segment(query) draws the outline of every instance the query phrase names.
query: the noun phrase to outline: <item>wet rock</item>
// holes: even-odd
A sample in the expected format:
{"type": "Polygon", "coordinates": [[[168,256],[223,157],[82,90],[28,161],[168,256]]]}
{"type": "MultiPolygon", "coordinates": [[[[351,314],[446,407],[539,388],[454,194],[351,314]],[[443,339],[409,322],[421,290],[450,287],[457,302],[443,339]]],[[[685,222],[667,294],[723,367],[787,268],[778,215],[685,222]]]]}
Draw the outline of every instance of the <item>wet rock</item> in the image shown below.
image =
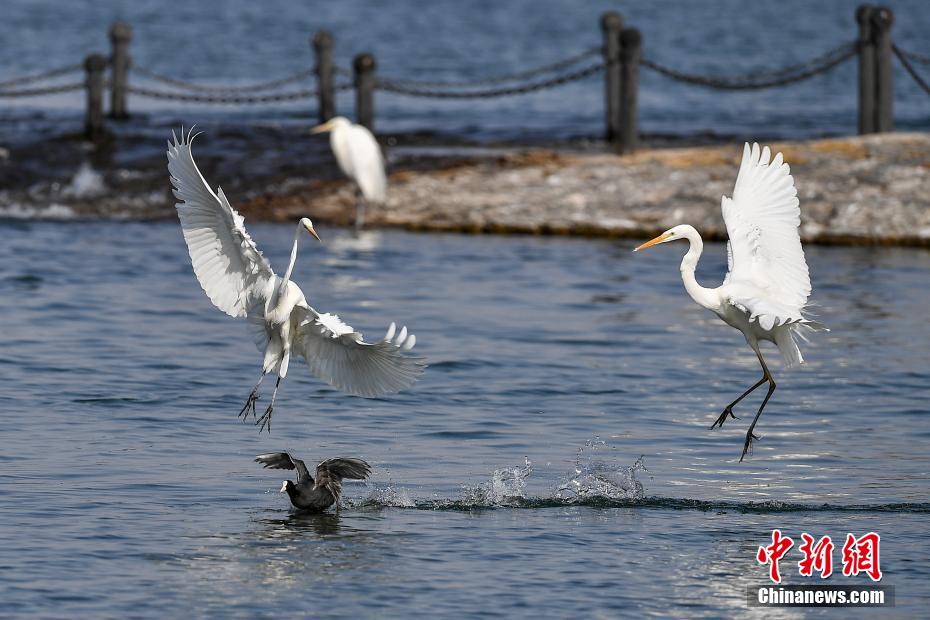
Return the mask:
{"type": "MultiPolygon", "coordinates": [[[[732,193],[743,145],[734,145],[644,150],[628,156],[599,153],[574,153],[537,150],[437,171],[405,172],[392,175],[388,204],[369,210],[368,225],[427,230],[616,236],[650,236],[679,223],[691,223],[708,239],[726,239],[726,232],[720,213],[720,196],[732,193]]],[[[808,242],[930,245],[930,134],[896,133],[890,134],[771,144],[774,151],[782,151],[792,169],[801,202],[801,236],[808,242]]],[[[334,184],[317,192],[270,198],[264,209],[248,208],[252,216],[290,219],[302,215],[343,223],[351,219],[353,194],[346,184],[334,184]]]]}

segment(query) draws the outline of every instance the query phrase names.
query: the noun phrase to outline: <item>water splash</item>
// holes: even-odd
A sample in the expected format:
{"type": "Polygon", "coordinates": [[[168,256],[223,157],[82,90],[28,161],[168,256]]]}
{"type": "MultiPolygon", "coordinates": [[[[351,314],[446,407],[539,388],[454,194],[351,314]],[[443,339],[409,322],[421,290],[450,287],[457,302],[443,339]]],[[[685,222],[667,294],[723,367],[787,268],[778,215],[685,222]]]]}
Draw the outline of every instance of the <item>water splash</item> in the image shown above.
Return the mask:
{"type": "Polygon", "coordinates": [[[519,505],[526,497],[526,483],[533,470],[531,461],[525,457],[524,465],[507,468],[498,469],[494,471],[489,481],[476,485],[463,487],[461,503],[470,506],[485,506],[490,507],[519,505]]]}
{"type": "Polygon", "coordinates": [[[76,198],[87,198],[100,195],[106,192],[107,189],[101,173],[95,170],[85,161],[80,166],[70,183],[62,188],[61,193],[64,196],[76,198]]]}
{"type": "Polygon", "coordinates": [[[643,462],[645,456],[641,456],[630,467],[616,463],[609,452],[616,449],[596,436],[579,449],[576,456],[574,469],[556,489],[555,498],[574,502],[597,498],[616,500],[637,500],[646,497],[643,485],[636,477],[636,471],[648,471],[643,462]]]}
{"type": "Polygon", "coordinates": [[[368,495],[361,499],[343,499],[343,507],[359,509],[397,508],[439,511],[476,511],[499,508],[535,509],[586,506],[594,508],[629,508],[751,513],[812,512],[878,512],[930,514],[930,502],[912,503],[838,505],[832,504],[811,505],[769,500],[758,502],[749,502],[646,496],[644,486],[637,478],[637,472],[648,472],[642,455],[630,467],[618,463],[617,449],[596,436],[577,451],[574,467],[552,493],[541,497],[528,496],[526,492],[527,482],[533,471],[531,460],[526,458],[523,466],[496,469],[487,482],[463,487],[461,497],[454,499],[435,496],[429,499],[413,497],[407,488],[394,486],[390,481],[385,485],[369,485],[368,495]]]}
{"type": "Polygon", "coordinates": [[[415,508],[417,504],[411,497],[407,489],[389,484],[385,486],[375,486],[370,489],[368,495],[357,503],[345,500],[348,505],[354,504],[360,507],[380,507],[415,508]]]}

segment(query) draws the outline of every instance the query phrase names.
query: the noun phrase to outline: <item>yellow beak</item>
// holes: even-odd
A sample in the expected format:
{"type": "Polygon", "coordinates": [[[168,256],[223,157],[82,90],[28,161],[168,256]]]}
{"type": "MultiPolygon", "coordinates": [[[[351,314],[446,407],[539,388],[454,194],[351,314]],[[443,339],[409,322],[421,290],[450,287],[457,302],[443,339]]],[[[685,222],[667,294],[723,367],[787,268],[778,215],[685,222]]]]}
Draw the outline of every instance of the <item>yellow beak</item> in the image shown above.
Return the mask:
{"type": "Polygon", "coordinates": [[[640,245],[633,250],[635,252],[644,249],[662,242],[666,240],[670,236],[666,233],[663,234],[647,242],[640,245]]]}
{"type": "Polygon", "coordinates": [[[319,236],[315,230],[312,226],[305,226],[305,227],[309,233],[319,241],[322,242],[322,241],[319,236]]]}
{"type": "Polygon", "coordinates": [[[310,129],[310,134],[317,134],[326,132],[332,130],[332,121],[327,121],[327,122],[316,126],[310,129]]]}

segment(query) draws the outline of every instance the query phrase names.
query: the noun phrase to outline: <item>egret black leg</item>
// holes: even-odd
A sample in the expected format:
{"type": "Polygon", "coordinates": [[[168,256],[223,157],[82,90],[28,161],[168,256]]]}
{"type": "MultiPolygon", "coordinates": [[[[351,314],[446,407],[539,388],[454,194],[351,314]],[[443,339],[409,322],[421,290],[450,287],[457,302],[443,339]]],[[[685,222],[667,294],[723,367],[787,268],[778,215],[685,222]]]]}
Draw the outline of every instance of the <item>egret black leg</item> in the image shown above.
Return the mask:
{"type": "Polygon", "coordinates": [[[763,369],[764,375],[764,379],[768,381],[769,385],[767,393],[762,403],[747,432],[743,450],[740,460],[742,462],[747,453],[752,454],[752,441],[760,438],[754,434],[753,431],[762,413],[764,408],[771,397],[776,388],[776,384],[763,359],[760,352],[756,351],[758,357],[763,369]]]}
{"type": "Polygon", "coordinates": [[[270,434],[271,426],[271,418],[274,404],[279,385],[280,385],[281,377],[279,376],[276,382],[271,401],[264,413],[256,422],[256,425],[260,425],[259,433],[267,428],[267,432],[270,434]]]}
{"type": "Polygon", "coordinates": [[[360,233],[364,225],[364,219],[366,203],[363,196],[360,191],[356,191],[356,202],[355,206],[356,208],[354,224],[354,230],[356,237],[360,233]]]}
{"type": "Polygon", "coordinates": [[[738,420],[738,417],[734,415],[732,408],[738,404],[743,399],[768,380],[764,374],[763,377],[755,384],[747,390],[739,397],[728,405],[712,426],[710,428],[712,430],[718,427],[722,427],[728,416],[738,420]]]}
{"type": "Polygon", "coordinates": [[[245,420],[250,412],[253,416],[253,420],[257,416],[255,404],[259,396],[258,390],[266,373],[263,373],[258,382],[249,395],[245,404],[237,416],[245,420]]]}

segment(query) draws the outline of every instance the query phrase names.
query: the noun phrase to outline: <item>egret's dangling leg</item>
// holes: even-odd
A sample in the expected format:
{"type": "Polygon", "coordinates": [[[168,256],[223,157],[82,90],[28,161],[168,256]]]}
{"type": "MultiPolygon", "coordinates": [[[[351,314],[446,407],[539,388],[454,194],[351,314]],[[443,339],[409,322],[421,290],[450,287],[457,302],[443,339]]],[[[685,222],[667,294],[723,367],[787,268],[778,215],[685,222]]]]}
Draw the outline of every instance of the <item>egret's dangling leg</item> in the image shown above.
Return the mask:
{"type": "Polygon", "coordinates": [[[262,416],[256,421],[256,425],[260,425],[259,433],[267,427],[269,434],[271,427],[271,418],[278,388],[282,379],[286,377],[289,364],[290,350],[286,349],[281,357],[278,369],[278,377],[273,392],[270,403],[262,416]]]}
{"type": "Polygon", "coordinates": [[[755,343],[749,343],[756,353],[762,367],[764,375],[763,379],[768,381],[769,385],[767,393],[757,413],[749,427],[747,433],[743,451],[739,462],[742,462],[748,451],[751,455],[752,441],[760,438],[754,435],[753,431],[761,415],[763,410],[776,388],[776,384],[765,363],[757,344],[755,343]]]}
{"type": "Polygon", "coordinates": [[[275,385],[270,403],[261,417],[256,421],[256,425],[260,425],[259,433],[266,429],[270,434],[271,426],[271,417],[276,396],[282,377],[279,376],[275,385]]]}
{"type": "Polygon", "coordinates": [[[712,426],[710,427],[712,431],[716,427],[722,427],[728,416],[738,420],[738,417],[733,413],[732,408],[738,404],[743,399],[768,380],[764,373],[761,379],[747,390],[739,397],[728,405],[712,426]]]}
{"type": "Polygon", "coordinates": [[[356,209],[354,225],[354,229],[356,237],[360,233],[364,225],[364,218],[366,205],[364,197],[360,189],[356,188],[356,201],[355,205],[356,209]]]}
{"type": "Polygon", "coordinates": [[[267,371],[263,370],[259,380],[249,395],[245,404],[238,416],[246,420],[250,411],[254,419],[257,414],[255,404],[259,396],[258,391],[261,384],[267,371]]]}

